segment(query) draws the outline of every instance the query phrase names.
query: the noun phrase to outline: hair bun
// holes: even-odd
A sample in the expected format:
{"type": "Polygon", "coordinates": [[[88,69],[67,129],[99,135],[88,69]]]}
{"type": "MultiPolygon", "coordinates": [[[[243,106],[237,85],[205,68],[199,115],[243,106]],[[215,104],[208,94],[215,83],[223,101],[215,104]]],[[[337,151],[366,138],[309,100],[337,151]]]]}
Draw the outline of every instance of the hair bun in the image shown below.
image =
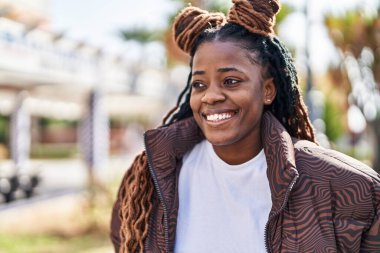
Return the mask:
{"type": "Polygon", "coordinates": [[[267,36],[274,34],[273,28],[275,24],[275,15],[279,12],[280,8],[280,4],[279,0],[239,0],[232,0],[233,4],[228,15],[228,22],[235,23],[242,26],[252,33],[257,33],[262,35],[267,36]]]}
{"type": "Polygon", "coordinates": [[[275,15],[280,11],[281,7],[280,1],[278,0],[269,0],[269,2],[272,8],[274,15],[275,15]]]}
{"type": "Polygon", "coordinates": [[[176,43],[184,52],[189,53],[194,45],[196,40],[202,32],[208,28],[218,27],[224,25],[226,22],[226,16],[222,13],[211,13],[196,7],[190,6],[183,9],[178,15],[175,19],[173,26],[174,39],[176,43]]]}

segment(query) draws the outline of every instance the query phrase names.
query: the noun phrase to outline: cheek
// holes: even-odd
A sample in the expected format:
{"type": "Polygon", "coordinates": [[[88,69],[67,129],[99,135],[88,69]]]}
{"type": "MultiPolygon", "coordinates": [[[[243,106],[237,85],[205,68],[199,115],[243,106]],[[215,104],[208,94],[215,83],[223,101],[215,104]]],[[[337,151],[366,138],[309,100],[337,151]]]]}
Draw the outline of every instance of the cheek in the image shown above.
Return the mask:
{"type": "Polygon", "coordinates": [[[193,113],[197,112],[199,105],[198,101],[197,103],[197,98],[195,96],[191,95],[190,100],[190,105],[191,109],[193,112],[193,113]]]}
{"type": "Polygon", "coordinates": [[[197,97],[192,95],[190,98],[190,107],[193,113],[193,116],[199,127],[200,125],[201,127],[201,117],[199,113],[201,105],[201,103],[197,97]]]}

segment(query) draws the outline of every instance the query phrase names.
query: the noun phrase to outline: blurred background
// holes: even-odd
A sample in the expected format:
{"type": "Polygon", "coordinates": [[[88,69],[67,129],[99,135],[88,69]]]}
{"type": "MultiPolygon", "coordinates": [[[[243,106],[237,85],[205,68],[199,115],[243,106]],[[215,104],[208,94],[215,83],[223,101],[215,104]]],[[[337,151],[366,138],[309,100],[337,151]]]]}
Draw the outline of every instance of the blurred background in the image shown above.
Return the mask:
{"type": "MultiPolygon", "coordinates": [[[[146,129],[158,126],[166,113],[174,104],[187,79],[189,59],[177,49],[171,39],[171,23],[177,12],[189,2],[196,6],[226,12],[231,4],[226,0],[195,0],[191,1],[173,0],[140,1],[104,0],[0,0],[0,253],[24,252],[83,252],[88,253],[113,252],[108,236],[110,213],[121,178],[136,154],[143,149],[142,135],[146,129]]],[[[378,0],[282,0],[283,7],[277,18],[277,34],[293,53],[307,105],[321,145],[333,148],[356,158],[380,172],[380,4],[378,0]]]]}

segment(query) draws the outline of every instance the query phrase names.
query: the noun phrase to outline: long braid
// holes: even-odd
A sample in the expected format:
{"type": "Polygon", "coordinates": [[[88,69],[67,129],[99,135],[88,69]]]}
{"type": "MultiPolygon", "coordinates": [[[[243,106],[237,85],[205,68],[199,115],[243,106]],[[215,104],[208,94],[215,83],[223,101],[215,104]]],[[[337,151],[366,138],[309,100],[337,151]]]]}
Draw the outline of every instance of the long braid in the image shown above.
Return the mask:
{"type": "Polygon", "coordinates": [[[185,103],[181,104],[184,95],[185,97],[185,101],[188,101],[190,98],[191,90],[189,85],[192,77],[191,72],[188,77],[187,84],[180,94],[177,100],[176,106],[169,111],[163,119],[162,125],[170,124],[177,120],[178,119],[183,119],[192,115],[192,110],[191,112],[190,106],[185,103]],[[178,109],[179,108],[180,108],[178,112],[174,114],[178,109]],[[169,122],[166,121],[170,120],[169,121],[169,122]]]}
{"type": "Polygon", "coordinates": [[[121,200],[119,213],[121,222],[120,237],[122,238],[119,253],[130,252],[143,252],[143,244],[148,232],[148,222],[152,207],[151,199],[153,194],[154,187],[147,167],[147,158],[145,152],[136,157],[131,167],[127,172],[123,180],[122,186],[119,191],[119,199],[121,200]]]}
{"type": "Polygon", "coordinates": [[[289,52],[277,38],[273,37],[268,39],[271,42],[267,43],[268,47],[264,54],[267,54],[272,67],[269,70],[270,74],[274,77],[277,88],[281,90],[277,95],[276,99],[273,102],[271,110],[274,114],[283,124],[291,136],[316,142],[315,137],[314,130],[309,119],[306,106],[304,103],[298,83],[297,73],[291,56],[289,52]]]}

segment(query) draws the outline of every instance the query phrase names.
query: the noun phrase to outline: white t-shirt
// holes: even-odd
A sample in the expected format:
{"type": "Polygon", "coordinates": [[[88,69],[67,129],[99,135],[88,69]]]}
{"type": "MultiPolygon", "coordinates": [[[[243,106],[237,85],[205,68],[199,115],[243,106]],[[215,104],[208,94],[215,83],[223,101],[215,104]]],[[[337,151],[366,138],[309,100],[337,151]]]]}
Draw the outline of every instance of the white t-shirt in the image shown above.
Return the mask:
{"type": "Polygon", "coordinates": [[[175,253],[235,253],[246,253],[265,252],[264,232],[271,206],[271,196],[268,179],[266,174],[267,166],[265,155],[263,150],[254,158],[240,165],[229,165],[217,156],[212,146],[208,141],[204,140],[184,156],[179,179],[179,209],[175,245],[175,253]]]}

